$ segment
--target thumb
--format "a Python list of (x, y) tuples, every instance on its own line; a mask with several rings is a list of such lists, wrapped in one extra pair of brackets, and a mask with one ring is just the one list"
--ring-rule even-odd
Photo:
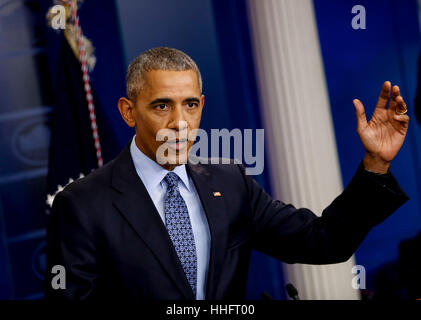
[(355, 108), (357, 121), (357, 129), (361, 130), (362, 129), (363, 129), (367, 126), (367, 122), (365, 110), (363, 105), (360, 100), (356, 99), (354, 99), (353, 102)]

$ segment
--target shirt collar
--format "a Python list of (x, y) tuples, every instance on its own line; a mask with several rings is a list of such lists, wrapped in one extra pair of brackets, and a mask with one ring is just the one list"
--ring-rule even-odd
[[(134, 136), (131, 143), (130, 147), (130, 151), (134, 164), (137, 173), (148, 190), (152, 190), (162, 183), (163, 179), (170, 171), (165, 169), (153, 160), (144, 154), (137, 146), (135, 142), (135, 136)], [(191, 191), (190, 184), (186, 169), (185, 164), (174, 167), (172, 172), (176, 173), (184, 184), (188, 191)]]

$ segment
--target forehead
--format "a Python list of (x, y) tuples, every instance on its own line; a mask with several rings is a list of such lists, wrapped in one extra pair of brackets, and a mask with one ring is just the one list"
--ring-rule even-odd
[(146, 73), (144, 87), (141, 91), (145, 91), (146, 94), (153, 95), (158, 94), (162, 95), (177, 94), (193, 94), (197, 95), (200, 94), (197, 73), (193, 70), (177, 71), (163, 70), (151, 70)]

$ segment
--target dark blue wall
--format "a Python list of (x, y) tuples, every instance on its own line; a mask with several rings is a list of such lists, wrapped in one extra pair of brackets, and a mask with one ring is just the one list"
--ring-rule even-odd
[[(411, 121), (409, 131), (404, 145), (392, 164), (392, 171), (411, 200), (383, 223), (372, 230), (356, 253), (356, 262), (367, 267), (369, 289), (374, 290), (374, 278), (376, 271), (387, 263), (398, 260), (398, 244), (403, 239), (412, 237), (421, 230), (421, 188), (420, 184), (421, 178), (421, 130), (414, 117), (413, 109), (417, 79), (417, 59), (420, 48), (420, 39), (416, 0), (373, 0), (356, 2), (351, 0), (334, 1), (330, 0), (318, 0), (314, 2), (328, 87), (343, 181), (344, 185), (349, 182), (363, 156), (363, 149), (356, 131), (356, 120), (352, 100), (357, 97), (363, 102), (369, 117), (373, 112), (382, 83), (387, 80), (399, 85), (402, 95), (408, 104)], [(352, 8), (356, 3), (366, 7), (366, 30), (355, 30), (351, 28)]]
[[(47, 27), (46, 12), (52, 1), (38, 0), (8, 1), (1, 4), (0, 53), (0, 147), (2, 151), (0, 171), (0, 299), (38, 299), (43, 297), (43, 274), (45, 270), (45, 221), (46, 181), (50, 135), (49, 118), (54, 100), (53, 96), (55, 71), (60, 44), (61, 35)], [(99, 94), (102, 106), (110, 119), (121, 118), (115, 107), (117, 100), (124, 92), (124, 63), (116, 11), (112, 0), (85, 1), (80, 10), (80, 19), (83, 31), (93, 42), (98, 60), (97, 66), (91, 74), (93, 87)], [(126, 138), (125, 127), (113, 126), (107, 129), (120, 137)]]
[(1, 151), (0, 164), (0, 299), (41, 297), (42, 286), (43, 250), (45, 243), (44, 239), (45, 233), (44, 228), (45, 176), (47, 172), (49, 136), (48, 119), (52, 104), (51, 83), (49, 79), (46, 43), (44, 30), (45, 14), (37, 1), (8, 1), (1, 4), (0, 53), (0, 147)]

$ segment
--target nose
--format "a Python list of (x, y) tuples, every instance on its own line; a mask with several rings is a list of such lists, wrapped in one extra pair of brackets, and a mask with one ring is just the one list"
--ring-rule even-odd
[(177, 106), (173, 111), (171, 121), (168, 127), (171, 129), (176, 129), (174, 130), (180, 131), (186, 129), (188, 125), (184, 118), (184, 116), (182, 108)]

